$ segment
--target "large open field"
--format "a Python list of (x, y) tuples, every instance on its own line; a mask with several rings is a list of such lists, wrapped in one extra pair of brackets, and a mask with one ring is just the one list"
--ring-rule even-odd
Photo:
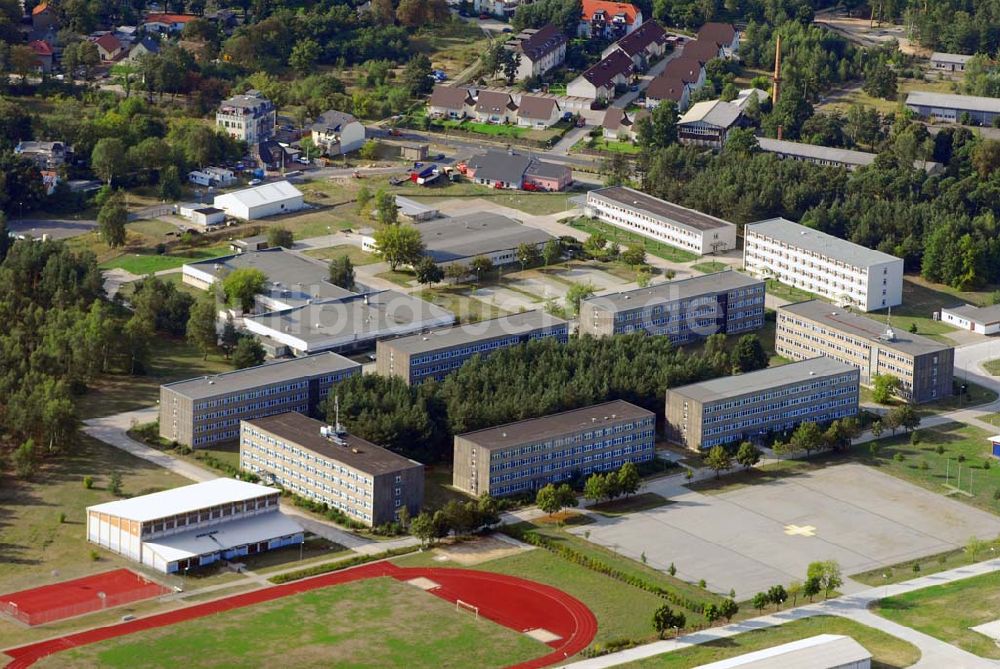
[[(598, 622), (598, 631), (594, 641), (595, 645), (622, 638), (652, 640), (654, 636), (650, 621), (653, 611), (665, 600), (653, 594), (623, 583), (557, 556), (544, 549), (532, 549), (510, 556), (488, 561), (470, 568), (517, 576), (544, 583), (560, 589), (582, 601), (594, 614)], [(437, 561), (438, 551), (411, 554), (393, 561), (401, 566), (443, 566), (449, 563)]]
[(875, 610), (882, 616), (906, 626), (921, 631), (980, 656), (996, 659), (1000, 659), (1000, 649), (995, 642), (983, 635), (968, 628), (996, 620), (1000, 614), (1000, 574), (996, 572), (943, 585), (936, 586), (881, 600)]
[(413, 586), (386, 577), (321, 589), (59, 653), (38, 664), (43, 667), (164, 667), (216, 667), (280, 665), (290, 667), (502, 667), (546, 653), (546, 646), (522, 634), (475, 616)]
[[(123, 479), (123, 492), (128, 495), (175, 487), (190, 482), (174, 474), (88, 437), (81, 437), (71, 453), (45, 464), (32, 481), (26, 482), (4, 476), (0, 486), (0, 525), (4, 534), (0, 547), (0, 594), (100, 572), (133, 564), (106, 551), (96, 551), (97, 560), (92, 559), (91, 545), (86, 542), (84, 507), (116, 499), (106, 488), (111, 473), (120, 472)], [(27, 630), (4, 619), (0, 621), (0, 647), (56, 633), (51, 626), (36, 630)], [(94, 476), (94, 486), (87, 490), (83, 484), (83, 476)], [(65, 629), (68, 622), (57, 628)]]
[(155, 404), (159, 396), (159, 384), (201, 375), (232, 371), (233, 365), (219, 354), (211, 354), (205, 361), (202, 354), (184, 339), (173, 339), (161, 334), (155, 343), (155, 352), (150, 370), (143, 376), (115, 375), (104, 375), (78, 400), (78, 412), (82, 418), (98, 417), (148, 407)]
[(821, 634), (838, 634), (850, 636), (863, 645), (873, 656), (872, 669), (895, 669), (910, 666), (920, 658), (920, 651), (911, 644), (880, 631), (846, 619), (827, 616), (817, 616), (791, 622), (781, 626), (752, 631), (722, 640), (707, 643), (624, 665), (630, 669), (685, 669)]

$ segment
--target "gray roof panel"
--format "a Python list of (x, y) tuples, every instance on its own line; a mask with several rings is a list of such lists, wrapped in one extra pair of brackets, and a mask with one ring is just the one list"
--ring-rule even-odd
[(750, 231), (803, 250), (817, 253), (829, 258), (843, 262), (855, 267), (863, 268), (882, 263), (902, 261), (894, 256), (856, 244), (782, 218), (775, 218), (746, 225), (745, 230)]
[(381, 341), (381, 345), (412, 355), (448, 348), (463, 344), (493, 339), (505, 336), (519, 335), (543, 328), (567, 324), (566, 321), (540, 310), (535, 310), (479, 322)]
[(731, 223), (719, 218), (660, 199), (631, 188), (618, 186), (613, 186), (591, 191), (588, 195), (602, 197), (634, 210), (642, 212), (652, 217), (666, 222), (679, 224), (697, 231), (703, 231), (731, 227), (736, 227)]
[(748, 373), (721, 377), (672, 389), (668, 392), (700, 402), (709, 402), (741, 396), (763, 390), (793, 385), (807, 380), (813, 377), (822, 377), (858, 371), (858, 367), (823, 356)]
[(670, 281), (643, 288), (588, 298), (583, 304), (594, 305), (611, 312), (626, 311), (644, 307), (667, 303), (725, 292), (738, 289), (764, 285), (764, 281), (736, 271), (728, 270), (719, 272)]

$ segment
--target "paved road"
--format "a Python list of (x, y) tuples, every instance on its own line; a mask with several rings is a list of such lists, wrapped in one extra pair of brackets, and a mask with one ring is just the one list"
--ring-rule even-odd
[(634, 91), (630, 90), (615, 100), (611, 106), (617, 108), (626, 108), (636, 99), (642, 95), (654, 78), (663, 72), (669, 62), (681, 56), (683, 52), (683, 48), (679, 49), (675, 49), (669, 53), (662, 59), (651, 67), (640, 79), (638, 83), (638, 90)]
[(872, 588), (853, 594), (687, 635), (674, 640), (659, 641), (616, 653), (565, 665), (574, 669), (596, 669), (615, 666), (734, 636), (748, 631), (781, 625), (796, 620), (818, 615), (834, 615), (844, 617), (910, 642), (921, 651), (921, 659), (912, 667), (919, 669), (996, 669), (1000, 663), (979, 657), (918, 631), (897, 624), (870, 612), (867, 606), (886, 596), (893, 596), (1000, 570), (1000, 560), (991, 560), (888, 586)]
[(87, 233), (97, 228), (97, 221), (88, 219), (26, 219), (22, 218), (9, 220), (8, 225), (9, 230), (16, 235), (26, 235), (37, 239), (45, 235), (54, 240), (64, 239)]

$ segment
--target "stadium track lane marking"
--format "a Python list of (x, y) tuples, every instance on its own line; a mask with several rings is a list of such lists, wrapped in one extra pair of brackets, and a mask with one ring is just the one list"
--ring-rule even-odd
[(480, 615), (521, 633), (538, 626), (544, 620), (546, 628), (563, 637), (546, 645), (554, 650), (546, 655), (515, 665), (510, 669), (537, 669), (561, 662), (588, 647), (597, 632), (597, 622), (592, 612), (580, 601), (557, 588), (517, 577), (489, 572), (447, 568), (403, 568), (388, 562), (377, 562), (274, 586), (116, 624), (83, 631), (2, 651), (12, 658), (6, 669), (24, 669), (44, 657), (68, 649), (199, 618), (210, 615), (345, 583), (387, 576), (403, 582), (418, 577), (428, 578), (442, 585), (429, 593), (452, 603), (457, 599), (479, 606)]

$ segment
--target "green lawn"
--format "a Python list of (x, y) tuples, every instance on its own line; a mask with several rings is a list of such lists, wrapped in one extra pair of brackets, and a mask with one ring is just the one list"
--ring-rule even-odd
[(589, 509), (608, 516), (619, 516), (661, 507), (671, 502), (657, 493), (642, 493), (631, 497), (618, 499), (591, 506)]
[(376, 263), (380, 261), (378, 257), (372, 254), (362, 251), (359, 247), (348, 244), (319, 249), (313, 249), (305, 251), (305, 255), (323, 260), (330, 260), (347, 255), (353, 265), (358, 266)]
[[(464, 612), (427, 592), (389, 578), (381, 578), (322, 589), (66, 651), (44, 661), (38, 666), (61, 667), (178, 667), (268, 666), (274, 664), (290, 667), (314, 666), (361, 667), (502, 667), (548, 653), (547, 646), (522, 634)], [(295, 643), (288, 643), (292, 632)]]
[(982, 367), (989, 373), (994, 376), (1000, 376), (1000, 359), (995, 359), (986, 361), (982, 362)]
[(411, 293), (421, 299), (428, 301), (452, 312), (461, 323), (477, 322), (500, 317), (509, 313), (503, 309), (470, 296), (470, 288), (461, 286), (448, 286), (440, 285), (434, 288)]
[(425, 468), (423, 509), (431, 511), (441, 508), (451, 500), (464, 502), (470, 499), (469, 496), (452, 487), (453, 476), (451, 468), (446, 465), (429, 465)]
[[(877, 454), (873, 457), (867, 444), (856, 447), (871, 464), (888, 473), (939, 493), (947, 492), (946, 484), (953, 486), (957, 484), (958, 471), (961, 464), (961, 489), (970, 494), (954, 494), (952, 498), (993, 513), (1000, 513), (1000, 499), (994, 498), (994, 493), (1000, 490), (1000, 465), (990, 456), (989, 434), (979, 428), (958, 423), (949, 423), (944, 425), (918, 429), (920, 443), (912, 445), (910, 437), (901, 433), (894, 437), (884, 437), (878, 441)], [(902, 454), (903, 461), (896, 460), (897, 454)], [(964, 457), (964, 462), (959, 462), (959, 457)], [(943, 453), (937, 453), (939, 445)]]
[(449, 183), (426, 188), (414, 186), (410, 189), (403, 189), (406, 196), (425, 204), (434, 204), (451, 198), (472, 197), (484, 198), (495, 204), (512, 208), (534, 215), (546, 215), (558, 213), (572, 209), (568, 199), (574, 195), (566, 192), (548, 193), (494, 189), (465, 181), (457, 183)]
[(199, 260), (204, 260), (230, 254), (231, 252), (228, 244), (220, 244), (216, 245), (160, 255), (144, 253), (125, 254), (99, 264), (102, 269), (120, 268), (137, 275), (145, 275), (164, 270), (176, 268), (188, 263)]
[(945, 398), (917, 406), (917, 411), (921, 416), (951, 411), (962, 408), (977, 406), (995, 401), (998, 397), (995, 391), (979, 385), (970, 381), (965, 381), (956, 375), (956, 380), (967, 385), (967, 392), (963, 395), (951, 395)]
[(629, 141), (622, 141), (604, 138), (603, 136), (598, 136), (594, 137), (586, 137), (575, 144), (571, 149), (576, 151), (587, 149), (612, 153), (620, 153), (630, 155), (635, 155), (641, 152), (641, 147)]
[(524, 136), (530, 129), (513, 125), (507, 125), (483, 123), (467, 120), (445, 120), (440, 122), (440, 125), (447, 129), (456, 129), (468, 132), (486, 135), (493, 137), (500, 137), (519, 138)]
[(726, 270), (729, 266), (724, 263), (716, 261), (708, 261), (697, 263), (691, 266), (694, 269), (705, 274), (718, 272)]
[[(951, 326), (933, 319), (933, 313), (944, 307), (955, 306), (964, 302), (979, 305), (987, 304), (988, 293), (961, 292), (947, 286), (929, 283), (918, 276), (905, 276), (903, 284), (903, 303), (892, 308), (892, 326), (899, 331), (909, 331), (911, 325), (916, 325), (917, 334), (924, 335), (949, 344), (954, 342), (943, 336), (956, 329)], [(869, 313), (870, 317), (883, 320), (888, 310)]]
[[(931, 555), (882, 568), (851, 575), (851, 579), (873, 587), (896, 583), (968, 565), (971, 561), (969, 555), (962, 549), (958, 549), (935, 555)], [(919, 570), (914, 570), (915, 565)]]
[(159, 386), (164, 383), (201, 375), (218, 373), (233, 370), (232, 363), (226, 360), (219, 354), (210, 355), (207, 360), (202, 360), (202, 354), (184, 339), (175, 339), (159, 334), (155, 344), (155, 354), (148, 374), (140, 376), (120, 374), (101, 376), (76, 403), (81, 418), (99, 417), (155, 405), (159, 397)]
[[(685, 597), (698, 601), (720, 603), (722, 598), (695, 585), (669, 575), (639, 562), (623, 556), (587, 540), (587, 531), (581, 536), (568, 532), (566, 527), (552, 523), (537, 521), (533, 523), (522, 523), (518, 525), (546, 537), (561, 545), (567, 546), (578, 552), (606, 563), (626, 574), (640, 578)], [(688, 625), (704, 622), (699, 614), (685, 610)]]
[(767, 294), (794, 303), (818, 298), (818, 296), (806, 291), (780, 282), (774, 279), (765, 279)]
[(913, 665), (920, 657), (920, 651), (913, 645), (883, 632), (843, 618), (828, 616), (816, 616), (790, 622), (781, 626), (755, 630), (732, 637), (664, 654), (651, 658), (622, 665), (631, 669), (686, 669), (821, 634), (838, 634), (852, 637), (873, 654), (872, 669), (896, 669)]
[(572, 227), (592, 234), (600, 233), (604, 235), (611, 241), (617, 242), (623, 246), (641, 244), (647, 252), (668, 261), (679, 263), (684, 263), (699, 259), (696, 254), (664, 244), (587, 217), (579, 217), (567, 223)]
[(883, 617), (925, 633), (980, 656), (1000, 660), (1000, 649), (993, 640), (968, 628), (997, 619), (1000, 608), (1000, 573), (992, 573), (941, 585), (923, 589), (899, 596), (887, 598), (878, 602), (874, 610)]
[[(116, 499), (106, 488), (111, 472), (121, 472), (124, 494), (129, 495), (176, 487), (191, 482), (168, 471), (86, 436), (81, 436), (75, 443), (66, 445), (68, 453), (45, 462), (31, 481), (17, 480), (5, 473), (0, 476), (0, 516), (3, 520), (3, 538), (0, 544), (0, 594), (124, 567), (134, 568), (135, 564), (106, 551), (97, 549), (98, 560), (92, 560), (90, 553), (95, 547), (86, 541), (85, 507)], [(0, 618), (0, 648), (35, 640), (82, 626), (78, 620), (29, 629)], [(82, 481), (86, 475), (94, 476), (94, 487), (86, 490)], [(65, 514), (65, 521), (60, 523), (60, 514)]]

